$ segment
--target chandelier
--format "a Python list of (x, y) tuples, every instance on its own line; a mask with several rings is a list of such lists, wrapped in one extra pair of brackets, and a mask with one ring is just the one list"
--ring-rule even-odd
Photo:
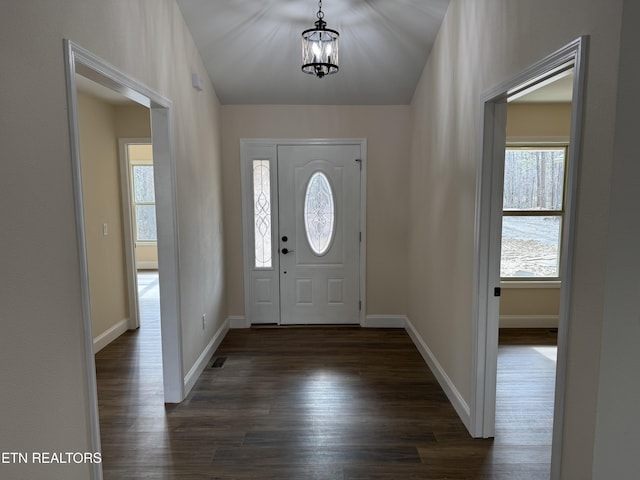
[(338, 60), (339, 33), (334, 30), (326, 28), (326, 23), (323, 19), (325, 14), (322, 11), (322, 0), (319, 0), (318, 5), (317, 20), (315, 23), (315, 28), (309, 29), (302, 32), (302, 72), (312, 75), (316, 75), (319, 78), (339, 72)]

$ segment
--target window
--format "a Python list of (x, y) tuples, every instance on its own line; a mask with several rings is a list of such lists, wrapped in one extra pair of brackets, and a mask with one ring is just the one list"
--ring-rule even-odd
[[(157, 243), (155, 199), (154, 182), (154, 173), (152, 161), (131, 159), (135, 152), (131, 152), (132, 147), (147, 147), (147, 145), (129, 145), (131, 189), (132, 189), (132, 208), (135, 237), (135, 243)], [(149, 144), (148, 149), (152, 148)]]
[(308, 183), (305, 195), (304, 216), (304, 222), (307, 239), (310, 247), (315, 254), (319, 256), (325, 255), (328, 251), (332, 243), (335, 227), (335, 212), (333, 194), (329, 181), (323, 172), (316, 172), (311, 177)]
[(272, 267), (272, 237), (271, 204), (270, 165), (269, 160), (253, 160), (253, 198), (254, 220), (254, 235), (255, 261), (254, 266), (258, 269), (268, 269)]
[(508, 147), (505, 153), (505, 162), (503, 204), (502, 244), (500, 274), (502, 278), (510, 280), (519, 279), (558, 279), (560, 275), (560, 257), (564, 211), (565, 170), (567, 151), (567, 147)]

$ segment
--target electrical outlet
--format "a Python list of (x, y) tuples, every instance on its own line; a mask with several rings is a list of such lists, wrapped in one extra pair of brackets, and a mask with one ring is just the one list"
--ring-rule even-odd
[(104, 223), (103, 226), (103, 236), (107, 236), (108, 234), (108, 223)]
[(203, 331), (205, 329), (206, 319), (206, 314), (205, 312), (202, 316), (202, 327)]

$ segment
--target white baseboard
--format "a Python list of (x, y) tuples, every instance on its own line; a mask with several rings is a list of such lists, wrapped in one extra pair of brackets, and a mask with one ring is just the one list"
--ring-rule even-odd
[(249, 328), (251, 327), (250, 322), (249, 324), (244, 316), (229, 316), (228, 320), (229, 322), (229, 327), (232, 329), (238, 329)]
[(408, 318), (405, 327), (407, 332), (425, 361), (436, 378), (459, 416), (468, 430), (471, 432), (471, 419), (470, 408), (454, 384), (448, 376), (431, 351)]
[(210, 358), (211, 358), (229, 330), (229, 319), (226, 319), (214, 335), (195, 363), (184, 378), (184, 394), (185, 398), (194, 386), (200, 375), (206, 367)]
[(559, 315), (500, 315), (499, 320), (499, 328), (558, 328), (559, 320)]
[(405, 328), (407, 317), (400, 315), (367, 315), (363, 324), (362, 323), (362, 327), (367, 328)]
[(128, 330), (129, 320), (128, 318), (125, 318), (115, 324), (107, 330), (93, 339), (93, 354), (97, 353), (121, 335)]

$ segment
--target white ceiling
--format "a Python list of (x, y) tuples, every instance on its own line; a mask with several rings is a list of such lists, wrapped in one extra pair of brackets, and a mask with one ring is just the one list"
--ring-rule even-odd
[(353, 105), (406, 104), (410, 102), (450, 0), (324, 0), (322, 7), (328, 27), (340, 31), (340, 72), (320, 79), (301, 72), (301, 31), (313, 27), (318, 7), (316, 0), (177, 0), (220, 100), (222, 104), (349, 104)]
[(121, 94), (83, 76), (78, 74), (75, 77), (77, 90), (91, 96), (96, 97), (110, 104), (117, 105), (133, 105), (136, 103)]
[[(328, 26), (341, 32), (340, 72), (320, 79), (301, 73), (300, 68), (301, 53), (300, 36), (302, 30), (313, 27), (317, 3), (307, 0), (177, 0), (194, 37), (221, 102), (225, 104), (347, 104), (351, 105), (406, 104), (410, 101), (445, 12), (449, 0), (324, 0), (323, 8)], [(571, 102), (573, 71), (568, 71), (531, 89), (512, 101), (519, 103)], [(78, 89), (113, 104), (133, 103), (120, 94), (77, 74)]]

